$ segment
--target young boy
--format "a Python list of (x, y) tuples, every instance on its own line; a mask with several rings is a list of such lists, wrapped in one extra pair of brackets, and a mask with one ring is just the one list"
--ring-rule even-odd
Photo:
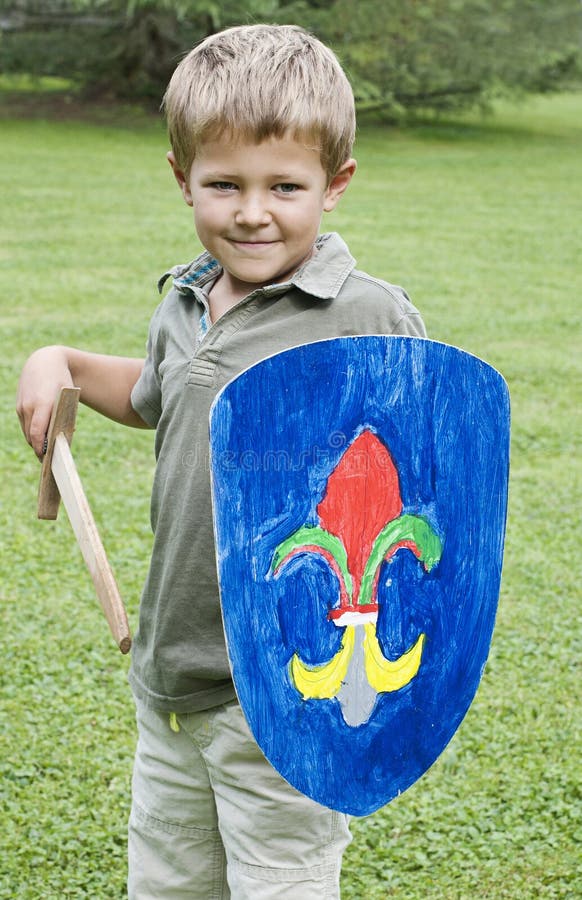
[(103, 356), (65, 347), (44, 347), (29, 358), (21, 377), (17, 408), (25, 436), (40, 458), (55, 393), (60, 386), (76, 384), (86, 405), (125, 425), (155, 428), (157, 465), (152, 497), (153, 557), (143, 593), (130, 677), (137, 704), (138, 735), (129, 840), (129, 896), (138, 900), (223, 898), (327, 900), (338, 896), (341, 856), (350, 839), (345, 816), (321, 807), (292, 789), (267, 763), (251, 736), (235, 698), (223, 637), (213, 545), (208, 459), (208, 412), (217, 391), (232, 377), (264, 357), (302, 343), (344, 335), (374, 333), (424, 335), (423, 322), (403, 291), (358, 271), (343, 241), (335, 234), (318, 235), (322, 212), (334, 209), (357, 169), (351, 155), (355, 129), (354, 100), (348, 81), (333, 53), (300, 27), (259, 25), (231, 29), (208, 38), (180, 63), (164, 98), (172, 149), (167, 156), (186, 203), (193, 207), (196, 231), (206, 251), (190, 264), (172, 269), (173, 285), (151, 320), (146, 360)]

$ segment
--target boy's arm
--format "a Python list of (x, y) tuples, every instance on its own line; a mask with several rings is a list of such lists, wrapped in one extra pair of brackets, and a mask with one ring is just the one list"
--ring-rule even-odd
[(143, 369), (144, 360), (95, 354), (63, 346), (50, 346), (41, 348), (31, 355), (23, 367), (18, 388), (16, 409), (24, 435), (38, 457), (42, 459), (44, 441), (57, 392), (61, 387), (78, 386), (81, 390), (81, 402), (117, 422), (130, 426), (144, 428), (150, 427), (133, 409), (130, 398), (131, 392)]

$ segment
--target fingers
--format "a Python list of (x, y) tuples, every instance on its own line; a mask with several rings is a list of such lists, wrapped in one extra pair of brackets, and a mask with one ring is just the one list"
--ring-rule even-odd
[(53, 405), (46, 405), (35, 409), (30, 419), (30, 423), (28, 441), (37, 456), (41, 462), (46, 450), (46, 439), (51, 418)]
[(24, 437), (41, 462), (44, 454), (44, 445), (57, 392), (61, 387), (73, 385), (62, 347), (46, 347), (36, 351), (29, 358), (23, 368), (18, 387), (16, 402), (16, 411)]
[(46, 403), (39, 405), (18, 400), (16, 409), (22, 431), (27, 442), (32, 448), (39, 459), (42, 460), (45, 439), (48, 429), (52, 412), (52, 405)]

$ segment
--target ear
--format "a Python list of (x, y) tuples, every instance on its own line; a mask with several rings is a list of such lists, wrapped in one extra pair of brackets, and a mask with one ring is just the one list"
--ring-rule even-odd
[(345, 162), (335, 174), (327, 188), (324, 197), (324, 211), (328, 212), (334, 209), (347, 188), (356, 170), (357, 166), (356, 160), (351, 158)]
[(186, 175), (183, 170), (179, 167), (172, 151), (169, 151), (166, 156), (171, 167), (175, 178), (179, 186), (185, 201), (189, 206), (193, 206), (193, 200), (188, 180)]

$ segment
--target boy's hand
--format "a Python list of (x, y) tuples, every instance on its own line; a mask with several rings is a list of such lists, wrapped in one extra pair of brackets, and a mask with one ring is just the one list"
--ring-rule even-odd
[(48, 429), (55, 399), (60, 388), (74, 386), (64, 346), (48, 346), (35, 351), (29, 358), (23, 368), (19, 382), (16, 403), (16, 411), (25, 437), (41, 462), (43, 457), (43, 446)]
[(145, 360), (97, 354), (62, 346), (48, 346), (38, 350), (29, 357), (22, 371), (18, 389), (16, 409), (24, 435), (39, 459), (43, 458), (43, 447), (57, 393), (61, 387), (77, 386), (81, 389), (81, 402), (112, 420), (132, 427), (145, 428), (150, 427), (131, 407), (131, 392), (142, 371)]

